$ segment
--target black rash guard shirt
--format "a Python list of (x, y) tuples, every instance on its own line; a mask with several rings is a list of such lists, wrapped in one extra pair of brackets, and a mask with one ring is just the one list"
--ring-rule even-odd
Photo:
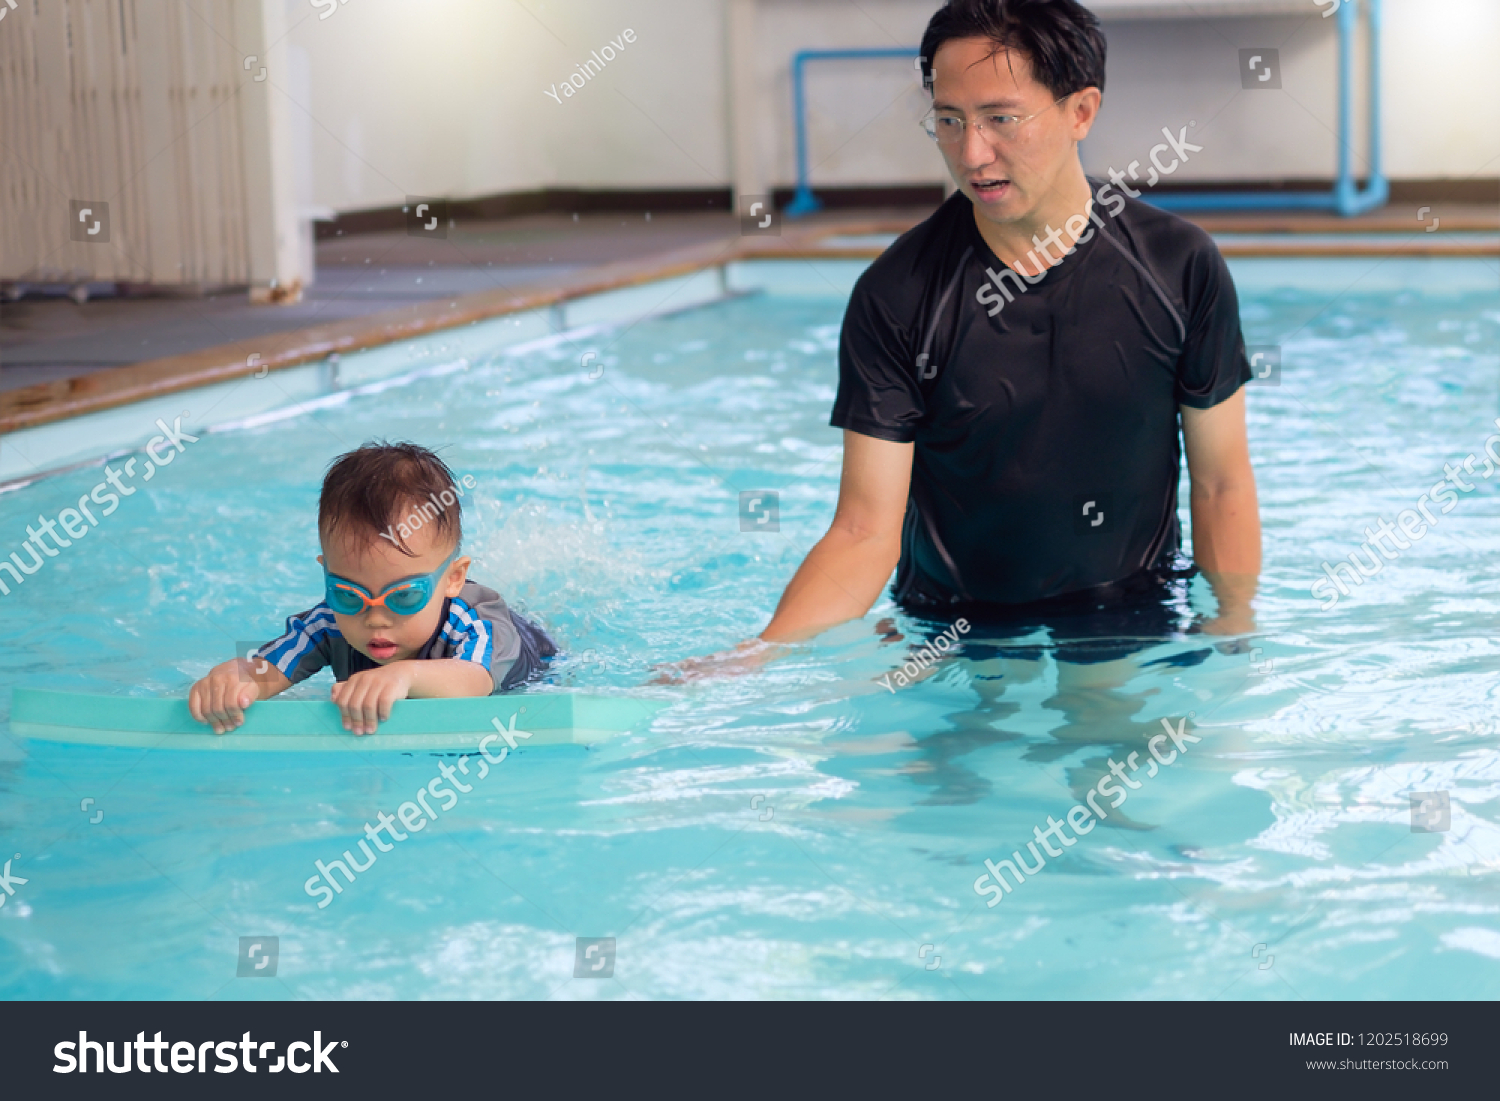
[(1025, 280), (996, 259), (977, 229), (971, 200), (957, 192), (928, 219), (898, 239), (858, 280), (843, 320), (839, 382), (831, 425), (878, 439), (915, 443), (911, 490), (894, 593), (908, 608), (966, 604), (1027, 604), (1107, 585), (1171, 566), (1181, 545), (1176, 501), (1180, 468), (1179, 405), (1206, 409), (1226, 400), (1250, 378), (1235, 291), (1227, 267), (1209, 236), (1195, 225), (1090, 179), (1095, 198), (1088, 230), (1061, 263)]

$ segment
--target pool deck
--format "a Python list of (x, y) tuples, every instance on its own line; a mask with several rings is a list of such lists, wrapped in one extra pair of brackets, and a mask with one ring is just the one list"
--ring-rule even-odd
[[(386, 232), (325, 239), (317, 244), (317, 281), (304, 300), (291, 306), (252, 305), (241, 288), (194, 297), (101, 297), (79, 303), (64, 297), (32, 297), (0, 306), (0, 435), (184, 390), (287, 368), (512, 313), (548, 308), (575, 298), (642, 284), (746, 259), (871, 259), (883, 251), (882, 239), (916, 225), (929, 209), (831, 211), (779, 225), (779, 235), (741, 235), (737, 217), (728, 213), (658, 214), (545, 215), (460, 225), (443, 241)], [(1395, 203), (1357, 219), (1302, 212), (1195, 214), (1188, 216), (1214, 235), (1228, 257), (1388, 256), (1500, 256), (1500, 209), (1492, 205)]]

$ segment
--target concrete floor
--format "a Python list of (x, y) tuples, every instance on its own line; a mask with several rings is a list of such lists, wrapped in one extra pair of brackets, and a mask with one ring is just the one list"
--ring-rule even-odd
[[(18, 302), (0, 302), (0, 391), (51, 381), (341, 319), (364, 316), (415, 303), (486, 290), (546, 286), (586, 268), (738, 237), (738, 219), (730, 213), (676, 213), (652, 215), (546, 215), (455, 225), (446, 241), (407, 236), (403, 231), (330, 238), (316, 244), (317, 279), (300, 304), (280, 306), (251, 305), (243, 288), (191, 297), (118, 297), (104, 284), (105, 294), (80, 304), (64, 296), (29, 294)], [(1193, 214), (1192, 219), (1216, 234), (1383, 235), (1424, 236), (1425, 227), (1440, 218), (1440, 234), (1500, 233), (1500, 211), (1488, 205), (1394, 203), (1361, 218), (1343, 219), (1326, 213)], [(879, 222), (892, 229), (917, 223), (930, 209), (842, 210), (796, 221), (797, 233), (835, 226)]]
[(0, 391), (193, 351), (243, 339), (305, 328), (323, 322), (373, 314), (412, 303), (487, 290), (547, 285), (581, 269), (737, 235), (737, 220), (730, 214), (705, 214), (631, 215), (548, 215), (456, 226), (445, 241), (411, 237), (400, 231), (323, 240), (316, 247), (317, 278), (300, 303), (293, 305), (251, 305), (243, 288), (204, 293), (201, 297), (165, 296), (119, 297), (108, 283), (95, 286), (96, 295), (81, 304), (59, 293), (0, 302)]

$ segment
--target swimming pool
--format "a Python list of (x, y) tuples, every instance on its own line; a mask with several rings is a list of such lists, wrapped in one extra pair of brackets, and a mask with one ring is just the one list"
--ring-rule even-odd
[[(917, 636), (888, 602), (751, 677), (643, 688), (655, 663), (719, 649), (759, 631), (796, 564), (828, 524), (838, 484), (840, 436), (827, 426), (844, 292), (857, 268), (783, 263), (766, 291), (635, 324), (489, 354), (201, 436), (96, 528), (0, 600), (0, 656), (6, 684), (147, 695), (176, 694), (243, 641), (268, 638), (317, 595), (315, 498), (326, 461), (374, 435), (440, 445), (455, 471), (475, 477), (465, 521), (475, 574), (548, 626), (571, 651), (543, 692), (587, 690), (663, 701), (650, 726), (595, 746), (521, 749), (435, 827), (398, 845), (321, 910), (303, 884), (452, 759), (381, 752), (211, 754), (19, 742), (0, 715), (0, 811), (12, 886), (0, 911), (0, 989), (13, 998), (1427, 998), (1500, 996), (1500, 759), (1496, 753), (1500, 587), (1495, 480), (1476, 477), (1429, 531), (1326, 612), (1308, 588), (1365, 540), (1364, 527), (1395, 518), (1495, 432), (1500, 409), (1500, 295), (1486, 261), (1237, 261), (1247, 341), (1281, 348), (1281, 376), (1252, 390), (1249, 415), (1266, 531), (1259, 634), (1239, 648), (1196, 634), (1142, 652), (1123, 684), (1056, 696), (1057, 666), (1045, 659), (1006, 682), (962, 656), (894, 694), (878, 681), (908, 660)], [(991, 908), (974, 880), (1074, 806), (1083, 779), (1189, 715), (1197, 741), (1129, 794), (1129, 803)], [(56, 516), (101, 479), (90, 467), (0, 494), (0, 533), (8, 555), (39, 515)], [(278, 938), (271, 981), (236, 978), (239, 937)], [(581, 938), (614, 938), (611, 978), (574, 977)], [(765, 492), (778, 493), (779, 531), (765, 531)], [(873, 628), (891, 614), (907, 639), (891, 643)], [(741, 492), (762, 497), (742, 532)], [(326, 694), (322, 676), (294, 694)], [(1200, 580), (1193, 606), (1213, 608)]]

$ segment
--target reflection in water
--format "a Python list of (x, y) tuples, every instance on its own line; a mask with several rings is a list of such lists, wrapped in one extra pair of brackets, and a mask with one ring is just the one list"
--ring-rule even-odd
[[(976, 803), (991, 793), (993, 784), (964, 762), (974, 752), (1024, 737), (1005, 725), (1022, 710), (1023, 689), (1046, 677), (1050, 666), (1056, 669), (1055, 691), (1040, 706), (1062, 715), (1064, 721), (1049, 732), (1053, 741), (1029, 745), (1020, 759), (1044, 765), (1094, 747), (1101, 750), (1066, 768), (1067, 783), (1077, 803), (1109, 772), (1112, 759), (1129, 768), (1132, 753), (1138, 763), (1149, 760), (1148, 741), (1162, 730), (1157, 720), (1143, 721), (1136, 717), (1158, 688), (1127, 690), (1127, 684), (1154, 667), (1167, 670), (1198, 665), (1209, 657), (1213, 649), (1204, 647), (1152, 660), (1143, 660), (1144, 651), (1166, 640), (1099, 638), (1085, 651), (1074, 641), (1058, 645), (1000, 645), (992, 641), (965, 641), (961, 654), (943, 660), (926, 672), (929, 677), (939, 675), (958, 666), (978, 697), (973, 708), (944, 715), (947, 727), (916, 737), (917, 760), (903, 768), (915, 784), (931, 789), (922, 805), (956, 805)], [(1101, 825), (1137, 830), (1155, 828), (1115, 809)]]

